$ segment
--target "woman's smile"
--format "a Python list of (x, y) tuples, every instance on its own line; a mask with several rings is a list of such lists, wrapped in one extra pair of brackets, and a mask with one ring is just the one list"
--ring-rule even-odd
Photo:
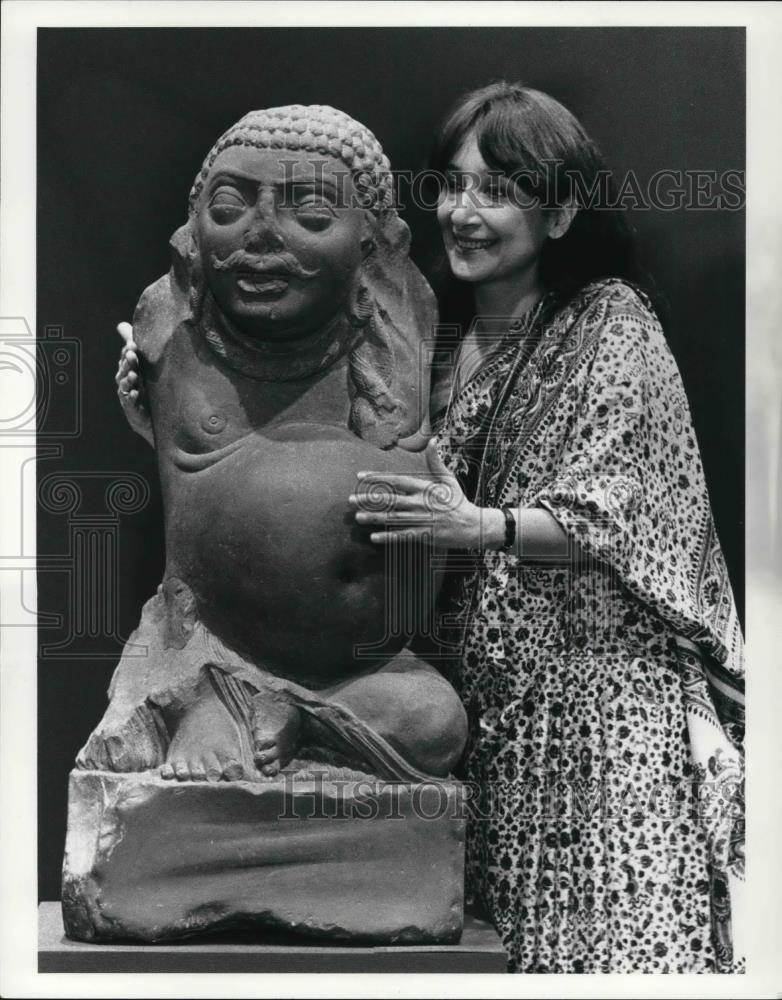
[(487, 249), (497, 244), (498, 240), (493, 238), (480, 238), (453, 233), (452, 236), (455, 246), (460, 252), (465, 253)]

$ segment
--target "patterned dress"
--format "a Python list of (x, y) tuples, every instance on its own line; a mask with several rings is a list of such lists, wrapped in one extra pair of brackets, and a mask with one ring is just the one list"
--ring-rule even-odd
[(468, 553), (446, 583), (439, 610), (457, 650), (455, 679), (471, 720), (463, 774), (468, 791), (467, 893), (493, 918), (508, 952), (510, 970), (522, 972), (732, 972), (743, 968), (734, 940), (737, 902), (743, 875), (743, 695), (743, 645), (733, 597), (714, 525), (685, 393), (659, 324), (647, 301), (626, 283), (610, 280), (590, 285), (563, 307), (546, 298), (454, 396), (436, 424), (442, 458), (481, 506), (517, 505), (547, 508), (566, 532), (572, 552), (559, 565), (533, 563), (502, 552)]

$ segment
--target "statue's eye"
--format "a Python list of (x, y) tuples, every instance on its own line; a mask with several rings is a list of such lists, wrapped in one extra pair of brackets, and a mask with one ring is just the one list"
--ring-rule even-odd
[(296, 206), (299, 211), (322, 211), (334, 216), (334, 206), (328, 199), (322, 196), (313, 194), (297, 199)]
[(327, 228), (336, 217), (334, 206), (327, 198), (318, 194), (308, 194), (296, 199), (296, 216), (299, 222), (307, 228), (315, 231)]
[(233, 188), (221, 187), (216, 190), (212, 196), (209, 206), (210, 216), (219, 224), (227, 224), (239, 218), (247, 208), (247, 204), (240, 194)]

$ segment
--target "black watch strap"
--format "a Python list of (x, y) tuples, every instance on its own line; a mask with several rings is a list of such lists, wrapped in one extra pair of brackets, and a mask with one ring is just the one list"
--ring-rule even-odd
[(505, 518), (505, 538), (503, 548), (505, 550), (512, 548), (516, 540), (517, 522), (513, 512), (513, 507), (505, 505), (501, 508)]

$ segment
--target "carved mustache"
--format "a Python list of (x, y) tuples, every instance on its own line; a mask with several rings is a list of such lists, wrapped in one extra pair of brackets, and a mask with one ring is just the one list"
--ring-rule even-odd
[(230, 254), (227, 258), (220, 259), (213, 252), (210, 256), (212, 265), (216, 271), (239, 271), (290, 276), (306, 280), (314, 278), (320, 274), (319, 270), (308, 270), (290, 253), (286, 251), (256, 255), (240, 249)]

